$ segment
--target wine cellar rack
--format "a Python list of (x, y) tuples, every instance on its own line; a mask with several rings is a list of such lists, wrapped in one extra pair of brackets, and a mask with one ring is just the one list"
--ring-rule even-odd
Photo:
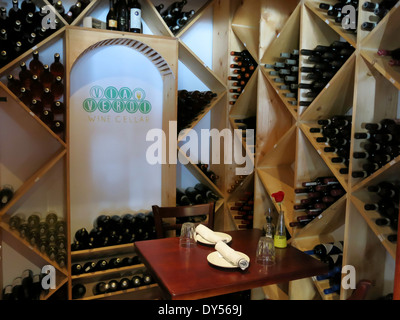
[[(71, 225), (69, 172), (70, 168), (68, 130), (65, 136), (58, 136), (7, 88), (6, 76), (11, 73), (18, 74), (19, 62), (29, 62), (34, 51), (51, 51), (55, 44), (61, 42), (63, 50), (60, 54), (66, 70), (70, 70), (79, 52), (104, 39), (114, 37), (153, 43), (165, 41), (164, 53), (168, 56), (168, 43), (176, 40), (177, 56), (170, 55), (167, 60), (181, 62), (206, 86), (218, 95), (190, 127), (194, 128), (207, 113), (211, 113), (211, 129), (238, 128), (235, 120), (257, 116), (257, 133), (254, 146), (242, 143), (254, 164), (254, 172), (237, 182), (236, 165), (210, 164), (210, 169), (221, 177), (214, 184), (179, 147), (178, 154), (187, 160), (186, 167), (193, 176), (220, 197), (216, 204), (215, 224), (218, 231), (239, 229), (239, 224), (231, 207), (248, 191), (254, 194), (253, 227), (262, 228), (267, 209), (280, 210), (271, 199), (271, 194), (281, 190), (286, 194), (282, 204), (291, 244), (303, 251), (312, 249), (317, 243), (344, 240), (343, 265), (353, 265), (357, 272), (357, 280), (368, 279), (374, 282), (369, 298), (377, 298), (393, 291), (393, 285), (396, 245), (387, 240), (388, 230), (375, 224), (374, 219), (362, 206), (372, 199), (366, 188), (381, 181), (398, 179), (399, 159), (395, 159), (367, 178), (357, 179), (339, 173), (340, 166), (332, 163), (309, 129), (316, 126), (316, 121), (338, 114), (349, 114), (353, 116), (352, 133), (361, 131), (361, 122), (377, 122), (386, 117), (397, 118), (398, 92), (400, 88), (399, 68), (389, 66), (387, 59), (375, 54), (379, 48), (391, 49), (399, 36), (395, 33), (398, 28), (400, 11), (398, 3), (371, 32), (362, 31), (359, 25), (369, 17), (361, 8), (365, 0), (359, 1), (357, 36), (332, 23), (319, 7), (320, 0), (287, 1), (271, 0), (212, 0), (196, 1), (196, 13), (176, 35), (171, 32), (155, 8), (162, 1), (140, 0), (143, 20), (154, 35), (138, 35), (115, 31), (82, 28), (83, 17), (95, 15), (108, 6), (108, 1), (93, 0), (70, 25), (55, 11), (62, 25), (59, 30), (0, 69), (0, 97), (6, 97), (7, 102), (0, 101), (1, 184), (12, 184), (16, 191), (13, 198), (0, 212), (0, 241), (10, 247), (35, 265), (53, 264), (56, 268), (56, 289), (42, 295), (40, 299), (65, 298), (72, 299), (72, 288), (75, 283), (84, 283), (90, 289), (101, 279), (113, 279), (143, 271), (143, 264), (76, 276), (71, 275), (71, 264), (118, 255), (126, 256), (134, 253), (134, 244), (72, 252), (69, 247), (67, 268), (60, 267), (9, 228), (8, 221), (13, 214), (32, 205), (46, 211), (53, 209)], [(311, 49), (320, 44), (327, 45), (339, 39), (346, 41), (356, 49), (327, 85), (307, 108), (292, 104), (274, 82), (263, 65), (276, 62), (280, 53), (304, 48)], [(297, 219), (293, 207), (297, 200), (294, 189), (300, 187), (301, 182), (328, 175), (335, 175), (347, 194), (303, 228), (291, 228), (288, 223)], [(275, 285), (262, 288), (262, 295), (272, 299), (347, 299), (352, 290), (341, 290), (340, 294), (325, 295), (322, 290), (329, 286), (326, 282), (313, 279), (302, 279), (286, 285)], [(214, 47), (212, 66), (207, 66), (182, 39), (187, 32), (211, 10), (213, 14), (213, 41), (207, 45)], [(232, 105), (229, 76), (232, 59), (229, 52), (247, 50), (258, 64), (238, 99)], [(81, 299), (154, 299), (159, 297), (158, 285), (152, 284), (143, 287), (97, 296), (89, 294)], [(175, 205), (176, 170), (173, 166), (163, 173), (163, 205)], [(176, 103), (177, 79), (167, 82), (172, 94), (165, 98), (163, 123), (176, 118)], [(75, 34), (75, 40), (83, 34), (80, 48), (68, 51), (68, 37)], [(4, 279), (3, 269), (6, 262), (3, 258), (3, 264), (0, 268), (0, 283), (2, 288), (13, 279)], [(68, 111), (69, 74), (67, 73), (64, 100)], [(350, 160), (349, 172), (359, 169), (356, 161)], [(359, 150), (358, 142), (352, 139), (350, 152)], [(48, 0), (36, 0), (37, 6), (49, 5)], [(68, 229), (68, 244), (72, 243), (72, 232)], [(300, 65), (305, 66), (305, 57), (300, 54)], [(73, 4), (73, 0), (64, 0), (66, 7)], [(172, 65), (173, 73), (178, 74), (177, 65)], [(334, 4), (334, 0), (327, 0), (322, 2)], [(6, 254), (3, 244), (1, 254)], [(235, 185), (233, 192), (227, 192)]]

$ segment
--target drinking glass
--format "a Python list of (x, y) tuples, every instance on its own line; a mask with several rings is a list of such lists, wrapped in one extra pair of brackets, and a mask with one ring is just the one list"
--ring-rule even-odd
[(184, 222), (182, 226), (180, 236), (180, 246), (183, 247), (192, 247), (196, 245), (195, 236), (195, 224), (190, 222)]
[(256, 255), (256, 259), (257, 263), (264, 265), (271, 265), (275, 263), (275, 248), (273, 239), (264, 236), (259, 239), (257, 247)]

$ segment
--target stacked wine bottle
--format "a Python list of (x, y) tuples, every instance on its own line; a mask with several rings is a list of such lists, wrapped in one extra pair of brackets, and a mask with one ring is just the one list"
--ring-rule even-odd
[(343, 241), (335, 241), (337, 242), (326, 243), (322, 243), (317, 245), (311, 250), (305, 251), (306, 254), (312, 255), (323, 262), (328, 264), (329, 270), (327, 274), (315, 277), (317, 281), (328, 280), (330, 287), (324, 290), (324, 294), (331, 294), (335, 293), (339, 294), (341, 286), (341, 274), (343, 258)]
[(382, 49), (378, 50), (377, 54), (380, 56), (388, 57), (392, 58), (389, 61), (389, 65), (394, 66), (399, 66), (400, 64), (400, 48), (399, 48), (392, 50), (388, 50)]
[(75, 238), (70, 250), (75, 251), (110, 246), (129, 243), (133, 243), (140, 240), (146, 240), (155, 238), (155, 229), (153, 213), (149, 212), (147, 213), (139, 213), (135, 214), (127, 213), (121, 216), (117, 215), (101, 215), (96, 218), (93, 224), (93, 228), (89, 231), (85, 228), (81, 228), (75, 232)]
[(85, 8), (89, 5), (91, 1), (89, 0), (81, 0), (77, 1), (72, 5), (70, 7), (68, 11), (65, 8), (62, 1), (53, 0), (48, 2), (52, 5), (53, 5), (54, 9), (60, 14), (68, 24), (71, 24)]
[(343, 168), (338, 169), (341, 174), (348, 174), (348, 170), (350, 154), (351, 131), (352, 125), (352, 116), (344, 115), (337, 115), (327, 119), (318, 120), (317, 123), (322, 127), (318, 128), (310, 128), (310, 133), (321, 133), (323, 137), (317, 137), (316, 140), (319, 143), (325, 143), (327, 146), (322, 150), (326, 153), (337, 155), (331, 158), (331, 163), (343, 164)]
[[(149, 285), (155, 282), (153, 279), (147, 272), (142, 274), (136, 274), (132, 276), (126, 276), (120, 279), (105, 280), (97, 283), (93, 288), (93, 295), (97, 295), (116, 292)], [(73, 286), (72, 291), (72, 299), (79, 299), (84, 297), (87, 291), (85, 284), (78, 283)]]
[(201, 163), (198, 163), (197, 165), (200, 170), (212, 181), (210, 182), (216, 183), (216, 182), (219, 178), (219, 176), (214, 172), (209, 169), (209, 165)]
[(367, 211), (375, 211), (379, 213), (381, 217), (375, 220), (376, 225), (381, 226), (389, 226), (393, 232), (386, 237), (389, 241), (394, 243), (397, 242), (398, 219), (399, 215), (399, 199), (400, 201), (399, 192), (400, 194), (399, 182), (383, 181), (375, 185), (368, 186), (368, 191), (376, 195), (381, 199), (378, 201), (373, 203), (369, 203), (364, 205), (364, 209)]
[(141, 6), (138, 0), (109, 0), (109, 9), (108, 13), (106, 17), (106, 29), (111, 30), (115, 30), (127, 32), (138, 33), (142, 33), (143, 29), (142, 18), (141, 19), (142, 13)]
[(78, 275), (95, 272), (103, 271), (113, 269), (130, 266), (141, 264), (140, 256), (136, 256), (129, 257), (131, 256), (123, 257), (114, 257), (107, 260), (102, 259), (95, 261), (88, 261), (84, 263), (76, 263), (72, 264), (71, 269), (71, 275)]
[(320, 45), (311, 50), (307, 49), (301, 49), (301, 55), (309, 57), (302, 62), (315, 65), (312, 67), (301, 67), (301, 73), (306, 73), (305, 79), (312, 81), (308, 83), (302, 82), (298, 85), (300, 89), (310, 90), (301, 96), (307, 98), (307, 100), (303, 100), (299, 102), (300, 106), (305, 107), (309, 106), (318, 95), (326, 86), (336, 73), (352, 54), (354, 52), (354, 48), (347, 42), (335, 41), (328, 46)]
[(22, 214), (18, 213), (10, 217), (9, 222), (9, 226), (11, 230), (14, 230), (19, 232), (20, 237), (28, 241), (30, 245), (37, 248), (42, 253), (47, 255), (51, 261), (56, 261), (61, 268), (66, 267), (67, 261), (67, 250), (66, 252), (67, 241), (66, 230), (67, 230), (65, 221), (59, 217), (56, 213), (52, 212), (48, 213), (44, 218), (38, 211), (26, 217)]
[[(199, 183), (192, 187), (187, 187), (184, 191), (180, 188), (176, 188), (176, 202), (177, 206), (183, 206), (203, 204), (212, 202), (216, 202), (219, 198), (214, 192), (204, 185)], [(177, 223), (191, 222), (198, 223), (203, 222), (207, 219), (207, 215), (198, 215), (200, 216), (195, 216), (183, 218), (177, 218)]]
[(188, 22), (192, 18), (195, 13), (194, 10), (187, 11), (183, 11), (184, 6), (187, 4), (187, 0), (180, 1), (175, 1), (165, 9), (163, 4), (156, 5), (156, 10), (158, 11), (170, 30), (175, 34), (179, 32)]
[(290, 227), (303, 227), (313, 220), (345, 194), (345, 191), (335, 177), (331, 176), (319, 177), (312, 181), (302, 183), (302, 188), (296, 188), (294, 193), (298, 196), (305, 195), (306, 197), (300, 200), (300, 203), (294, 205), (294, 211), (303, 213), (302, 215), (297, 217), (297, 221), (290, 222)]
[(270, 69), (269, 74), (273, 79), (279, 90), (284, 91), (283, 95), (292, 106), (297, 106), (298, 102), (298, 84), (299, 62), (299, 51), (300, 50), (296, 49), (291, 52), (284, 52), (280, 53), (280, 61), (278, 61), (273, 64), (265, 64), (265, 69)]
[(43, 289), (42, 284), (42, 279), (45, 274), (33, 274), (32, 270), (27, 269), (23, 271), (21, 276), (14, 279), (11, 285), (6, 285), (3, 289), (2, 296), (2, 300), (18, 300), (22, 301), (35, 300), (40, 300), (41, 293), (45, 293), (48, 291)]
[(233, 193), (239, 186), (243, 185), (243, 181), (246, 179), (247, 175), (237, 175), (235, 180), (233, 184), (231, 186), (227, 191), (229, 193)]
[(362, 123), (361, 127), (367, 130), (367, 132), (357, 132), (354, 136), (355, 139), (361, 139), (366, 140), (359, 145), (364, 151), (358, 151), (353, 153), (353, 157), (362, 161), (362, 170), (352, 172), (352, 178), (364, 178), (370, 175), (400, 155), (400, 122), (396, 119), (384, 119), (376, 123)]
[(237, 223), (239, 229), (253, 229), (254, 205), (254, 192), (244, 192), (242, 197), (234, 203), (234, 206), (231, 206), (230, 209), (233, 216)]
[(205, 109), (217, 95), (211, 91), (204, 91), (202, 92), (197, 90), (193, 91), (181, 90), (178, 93), (178, 133), (185, 128), (189, 128), (192, 123), (200, 118)]
[(65, 106), (63, 102), (64, 90), (64, 86), (63, 82), (65, 69), (60, 60), (60, 54), (54, 53), (54, 60), (50, 65), (41, 63), (38, 51), (34, 51), (32, 55), (33, 57), (28, 66), (25, 62), (20, 62), (20, 70), (17, 77), (9, 73), (8, 78), (7, 87), (38, 117), (55, 133), (61, 135), (64, 133), (65, 126), (64, 122)]
[(230, 54), (233, 60), (230, 66), (231, 71), (232, 75), (228, 76), (228, 80), (231, 81), (229, 92), (232, 94), (229, 101), (230, 105), (234, 105), (236, 101), (239, 97), (257, 67), (257, 63), (251, 55), (248, 50), (239, 51), (231, 51)]
[(198, 183), (193, 187), (187, 187), (184, 192), (179, 188), (176, 189), (177, 195), (176, 193), (177, 199), (177, 206), (185, 206), (190, 205), (203, 204), (217, 201), (219, 198), (215, 193), (203, 184)]
[[(30, 49), (56, 31), (62, 26), (58, 18), (49, 18), (47, 7), (37, 8), (34, 1), (28, 0), (23, 0), (20, 7), (18, 0), (12, 0), (12, 8), (10, 8), (7, 16), (7, 11), (5, 7), (0, 7), (0, 68)], [(43, 27), (42, 22), (45, 19), (51, 19), (45, 22), (51, 27), (47, 28)]]
[(3, 185), (0, 189), (0, 210), (7, 205), (7, 203), (11, 200), (14, 195), (14, 188), (10, 185)]
[(379, 23), (389, 12), (396, 4), (399, 0), (384, 0), (379, 3), (371, 2), (364, 2), (362, 6), (363, 11), (371, 12), (371, 16), (369, 18), (370, 21), (363, 22), (361, 26), (361, 29), (365, 31), (370, 31), (374, 29)]
[[(320, 3), (319, 8), (323, 10), (331, 20), (338, 25), (340, 25), (344, 31), (355, 33), (357, 32), (358, 18), (358, 0), (339, 0), (335, 4), (325, 3)], [(344, 7), (351, 5), (355, 10), (355, 21), (346, 20), (348, 21), (343, 21), (348, 15), (348, 10), (343, 10)], [(345, 26), (345, 28), (342, 27)]]

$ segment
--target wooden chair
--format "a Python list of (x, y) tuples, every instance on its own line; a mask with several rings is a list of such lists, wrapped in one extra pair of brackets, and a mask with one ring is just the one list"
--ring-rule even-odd
[(362, 280), (361, 280), (357, 283), (356, 288), (351, 295), (347, 300), (365, 300), (367, 294), (369, 290), (372, 285), (372, 282), (369, 280), (364, 280), (366, 279)]
[(163, 219), (171, 218), (194, 217), (192, 216), (206, 215), (209, 217), (204, 224), (211, 229), (215, 228), (214, 227), (214, 209), (215, 211), (214, 202), (205, 204), (189, 206), (167, 207), (160, 207), (156, 205), (152, 206), (155, 223), (157, 238), (166, 238), (166, 231), (171, 230), (180, 230), (182, 225), (174, 223), (175, 224), (167, 224), (163, 222)]

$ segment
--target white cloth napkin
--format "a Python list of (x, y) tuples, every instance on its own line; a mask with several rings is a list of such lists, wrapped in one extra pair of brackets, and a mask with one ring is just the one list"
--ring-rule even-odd
[(224, 258), (225, 259), (234, 265), (239, 267), (242, 271), (243, 270), (247, 269), (249, 265), (249, 261), (246, 259), (236, 251), (225, 243), (221, 241), (219, 241), (215, 246), (215, 248)]
[(220, 236), (215, 233), (215, 232), (204, 225), (203, 224), (199, 224), (196, 228), (195, 230), (197, 234), (198, 234), (206, 240), (212, 243), (216, 243), (219, 241), (225, 241), (225, 242), (227, 241)]

